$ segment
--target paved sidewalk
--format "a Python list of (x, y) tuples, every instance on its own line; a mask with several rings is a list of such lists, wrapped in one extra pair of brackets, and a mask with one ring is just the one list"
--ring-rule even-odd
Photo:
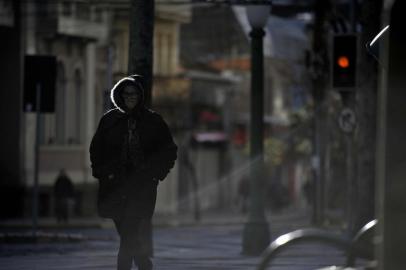
[[(241, 239), (245, 218), (242, 216), (229, 213), (203, 215), (200, 225), (196, 223), (189, 216), (177, 221), (168, 217), (157, 217), (155, 221), (154, 238), (154, 260), (155, 269), (164, 270), (218, 269), (230, 270), (255, 269), (260, 258), (241, 255)], [(0, 244), (0, 269), (15, 270), (27, 270), (44, 269), (66, 270), (70, 269), (85, 270), (97, 269), (102, 270), (114, 270), (118, 243), (118, 238), (113, 228), (93, 228), (89, 227), (81, 229), (72, 227), (63, 231), (70, 233), (81, 233), (89, 240), (77, 243), (45, 243), (34, 245)], [(328, 265), (343, 264), (343, 254), (335, 250), (316, 244), (305, 244), (293, 248), (278, 258), (270, 269), (289, 270), (313, 269)], [(272, 238), (295, 229), (309, 226), (308, 218), (303, 212), (285, 212), (287, 213), (270, 215), (268, 220), (270, 225)], [(172, 222), (178, 222), (177, 226), (170, 226)], [(160, 222), (158, 218), (163, 218)]]
[[(219, 211), (201, 212), (199, 221), (194, 220), (193, 213), (178, 214), (174, 215), (154, 214), (153, 223), (155, 227), (165, 227), (169, 226), (173, 227), (180, 226), (220, 225), (229, 224), (243, 224), (246, 222), (247, 218), (246, 214), (234, 211), (227, 211)], [(113, 228), (114, 226), (113, 222), (109, 219), (104, 219), (97, 217), (87, 217), (83, 218), (77, 217), (71, 218), (67, 224), (58, 224), (55, 218), (48, 217), (38, 219), (38, 228), (43, 230), (64, 229), (104, 228)], [(267, 213), (268, 222), (272, 223), (272, 219), (276, 219), (278, 224), (287, 220), (295, 219), (305, 224), (309, 224), (309, 214), (304, 210), (291, 210), (287, 209), (282, 212), (276, 213)], [(0, 231), (15, 230), (30, 230), (32, 227), (32, 221), (29, 217), (24, 219), (18, 219), (0, 220)]]

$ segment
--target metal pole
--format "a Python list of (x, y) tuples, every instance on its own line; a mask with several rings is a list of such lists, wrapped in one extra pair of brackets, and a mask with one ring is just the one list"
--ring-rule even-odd
[(142, 76), (144, 85), (146, 106), (150, 107), (152, 103), (153, 70), (153, 43), (154, 23), (155, 1), (135, 0), (131, 0), (131, 6), (130, 27), (129, 40), (128, 74), (138, 74)]
[(36, 107), (35, 105), (36, 113), (36, 134), (35, 143), (34, 174), (33, 192), (32, 197), (32, 232), (34, 237), (36, 236), (38, 227), (38, 185), (39, 163), (39, 152), (40, 136), (41, 118), (40, 120), (41, 97), (41, 87), (40, 83), (37, 83), (36, 88)]
[(263, 149), (263, 135), (264, 131), (263, 118), (263, 82), (264, 78), (263, 73), (263, 37), (265, 33), (263, 29), (253, 29), (250, 34), (251, 38), (251, 93), (251, 115), (250, 154), (250, 159), (251, 163), (250, 170), (250, 189), (249, 187), (250, 197), (249, 220), (245, 225), (243, 235), (243, 253), (250, 255), (259, 255), (269, 245), (270, 239), (270, 235), (269, 226), (266, 220), (264, 210), (264, 176), (263, 172), (264, 168)]
[(314, 148), (315, 152), (314, 161), (315, 176), (314, 189), (314, 195), (315, 193), (314, 201), (314, 205), (313, 222), (317, 225), (321, 225), (323, 220), (322, 213), (323, 195), (322, 193), (323, 187), (322, 183), (323, 179), (321, 175), (323, 169), (321, 163), (323, 156), (322, 157), (321, 146), (322, 142), (321, 141), (322, 135), (321, 122), (322, 122), (320, 113), (322, 105), (320, 99), (315, 101), (315, 121)]
[(354, 183), (352, 175), (352, 167), (353, 163), (352, 154), (352, 139), (351, 134), (347, 134), (346, 138), (347, 154), (347, 174), (346, 172), (347, 180), (347, 194), (348, 192), (347, 199), (347, 232), (350, 237), (353, 234), (354, 230), (354, 212), (355, 212), (353, 208), (356, 207), (354, 195), (354, 191), (355, 191), (354, 187)]
[[(152, 102), (153, 69), (153, 43), (154, 23), (155, 1), (135, 0), (131, 0), (130, 17), (129, 47), (128, 66), (128, 74), (138, 74), (143, 76), (143, 80), (145, 93), (145, 101), (147, 106), (150, 107)], [(153, 257), (153, 244), (152, 235), (153, 231), (151, 226), (149, 229), (149, 248), (149, 254)], [(150, 221), (149, 224), (153, 224)]]
[(326, 121), (326, 112), (325, 97), (327, 89), (327, 78), (325, 75), (325, 70), (328, 70), (327, 61), (328, 57), (327, 50), (326, 26), (327, 14), (330, 9), (331, 1), (329, 0), (315, 0), (315, 11), (313, 45), (313, 52), (315, 55), (315, 73), (316, 75), (313, 81), (314, 90), (313, 92), (315, 105), (314, 114), (314, 132), (314, 148), (315, 168), (315, 200), (313, 221), (316, 225), (320, 225), (323, 223), (325, 214), (325, 197), (323, 192), (324, 188), (325, 174), (325, 157), (326, 129), (325, 125)]
[(351, 0), (350, 7), (350, 15), (351, 25), (351, 29), (352, 33), (356, 33), (356, 0)]

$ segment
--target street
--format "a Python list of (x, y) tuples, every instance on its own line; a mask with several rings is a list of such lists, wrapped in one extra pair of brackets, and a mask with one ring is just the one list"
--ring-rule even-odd
[[(254, 269), (258, 264), (260, 258), (242, 255), (241, 247), (243, 224), (231, 219), (227, 221), (225, 217), (221, 222), (203, 222), (199, 225), (157, 226), (154, 230), (154, 256), (153, 261), (156, 269), (164, 270), (203, 269)], [(91, 228), (83, 229), (73, 228), (63, 231), (67, 233), (80, 233), (89, 240), (77, 243), (67, 243), (13, 244), (0, 244), (0, 269), (14, 270), (59, 269), (78, 269), (82, 270), (99, 269), (115, 269), (118, 246), (118, 238), (113, 228), (99, 229)], [(290, 270), (315, 269), (329, 265), (342, 265), (345, 259), (342, 253), (337, 250), (318, 244), (299, 244), (285, 252), (273, 262), (271, 269)], [(293, 214), (272, 216), (269, 220), (273, 239), (280, 235), (292, 230), (308, 226), (307, 217)]]

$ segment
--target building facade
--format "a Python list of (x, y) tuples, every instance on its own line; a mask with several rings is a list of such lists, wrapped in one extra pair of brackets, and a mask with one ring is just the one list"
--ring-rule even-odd
[[(73, 1), (37, 2), (24, 2), (25, 18), (23, 29), (25, 44), (25, 55), (50, 55), (56, 57), (55, 113), (42, 113), (40, 118), (39, 176), (39, 216), (53, 216), (54, 209), (53, 185), (61, 169), (65, 170), (75, 186), (75, 203), (72, 212), (77, 215), (91, 215), (95, 213), (95, 181), (91, 175), (89, 160), (88, 148), (97, 123), (96, 112), (101, 111), (104, 90), (107, 86), (107, 47), (110, 31), (109, 13), (106, 6), (101, 5), (88, 1)], [(25, 213), (29, 213), (31, 201), (30, 194), (33, 185), (35, 153), (35, 136), (36, 118), (35, 113), (24, 113), (23, 117), (24, 121), (24, 148), (24, 173), (23, 180), (26, 187), (26, 206)]]

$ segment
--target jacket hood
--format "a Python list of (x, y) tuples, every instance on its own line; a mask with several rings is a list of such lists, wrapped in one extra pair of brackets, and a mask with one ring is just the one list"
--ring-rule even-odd
[(131, 75), (123, 78), (116, 83), (111, 90), (110, 97), (111, 100), (115, 108), (117, 108), (120, 112), (125, 113), (129, 113), (127, 110), (123, 100), (121, 96), (121, 93), (125, 87), (125, 86), (130, 85), (135, 86), (135, 89), (139, 92), (140, 96), (140, 100), (137, 106), (135, 111), (138, 111), (144, 108), (145, 104), (144, 93), (144, 89), (141, 82), (142, 80), (142, 76), (135, 74), (136, 75)]

